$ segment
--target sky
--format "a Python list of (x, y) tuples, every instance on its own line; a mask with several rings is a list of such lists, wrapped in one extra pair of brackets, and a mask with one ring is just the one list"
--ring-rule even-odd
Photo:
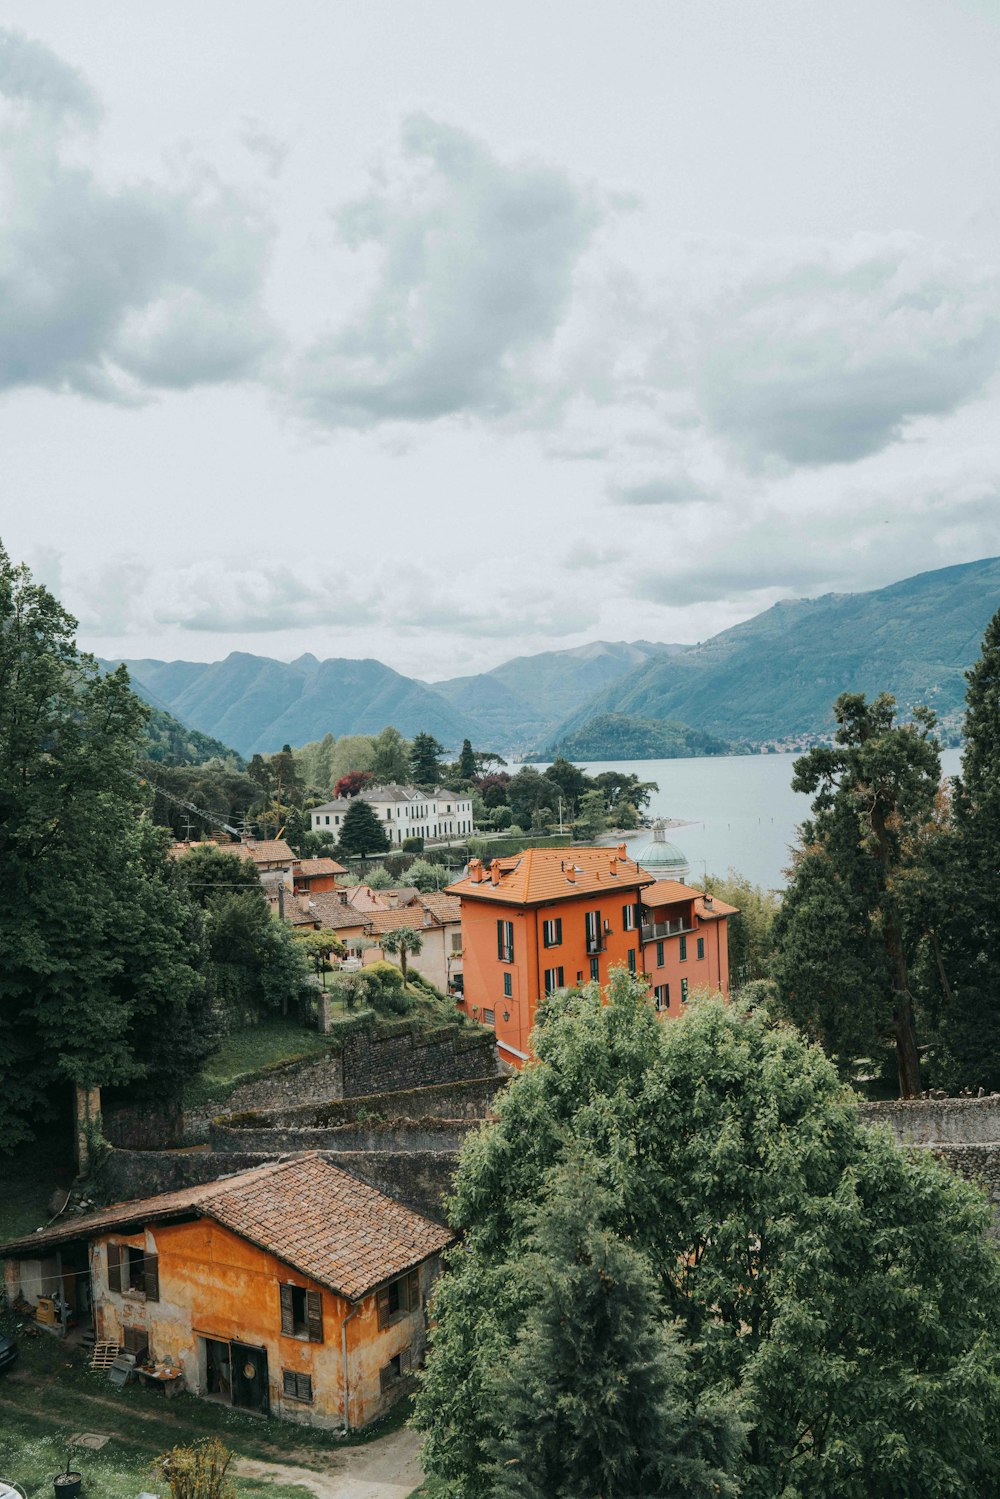
[(420, 0), (170, 1), (7, 0), (0, 13), (0, 538), (79, 618), (81, 644), (102, 656), (216, 661), (235, 649), (276, 657), (372, 657), (429, 681), (489, 668), (512, 656), (602, 639), (701, 640), (786, 598), (875, 588), (917, 572), (1000, 553), (1000, 0), (625, 0)]

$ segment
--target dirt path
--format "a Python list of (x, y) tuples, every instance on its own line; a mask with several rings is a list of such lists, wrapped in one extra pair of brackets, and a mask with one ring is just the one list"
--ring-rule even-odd
[(308, 1489), (319, 1499), (406, 1499), (421, 1482), (423, 1476), (419, 1463), (419, 1439), (415, 1433), (404, 1429), (374, 1440), (364, 1446), (344, 1449), (335, 1455), (336, 1471), (323, 1473), (278, 1462), (272, 1463), (241, 1458), (233, 1467), (240, 1476), (267, 1478), (279, 1483), (300, 1485)]

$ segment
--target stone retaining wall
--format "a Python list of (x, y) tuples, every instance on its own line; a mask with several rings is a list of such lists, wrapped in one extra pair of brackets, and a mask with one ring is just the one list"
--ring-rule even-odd
[(424, 1118), (456, 1120), (478, 1120), (490, 1113), (497, 1094), (507, 1079), (495, 1077), (469, 1081), (359, 1096), (355, 1098), (267, 1109), (237, 1110), (216, 1116), (214, 1123), (237, 1129), (286, 1128), (334, 1128), (352, 1123), (374, 1124), (402, 1120), (411, 1121)]
[[(144, 1151), (112, 1150), (102, 1166), (102, 1197), (109, 1202), (146, 1197), (218, 1179), (289, 1154), (280, 1150), (221, 1154), (207, 1151)], [(450, 1189), (456, 1160), (453, 1152), (417, 1151), (398, 1152), (388, 1151), (322, 1151), (324, 1158), (389, 1196), (440, 1222), (444, 1222), (443, 1201)]]
[(940, 1144), (957, 1145), (1000, 1144), (1000, 1095), (980, 1098), (924, 1099), (867, 1103), (861, 1105), (862, 1118), (868, 1123), (882, 1123), (889, 1126), (900, 1143), (932, 1146)]
[(457, 1154), (467, 1134), (478, 1127), (479, 1120), (395, 1120), (386, 1125), (347, 1124), (332, 1128), (260, 1125), (235, 1127), (223, 1121), (214, 1121), (209, 1129), (211, 1150), (217, 1153), (326, 1151), (414, 1153), (425, 1152)]

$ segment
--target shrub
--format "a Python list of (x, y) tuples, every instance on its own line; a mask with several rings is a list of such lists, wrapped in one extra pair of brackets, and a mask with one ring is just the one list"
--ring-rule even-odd
[(417, 853), (422, 853), (424, 849), (424, 841), (423, 837), (412, 836), (404, 839), (401, 845), (402, 852)]

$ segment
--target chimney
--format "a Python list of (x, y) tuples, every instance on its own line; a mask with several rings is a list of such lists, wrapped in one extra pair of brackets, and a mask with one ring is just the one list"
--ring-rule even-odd
[(618, 863), (617, 858), (613, 856), (610, 861), (609, 872), (612, 877), (617, 877), (618, 871)]
[(618, 859), (624, 861), (626, 858), (626, 847), (625, 843), (620, 843), (617, 847), (616, 851)]
[(713, 897), (709, 894), (705, 893), (702, 898), (704, 905), (710, 909), (713, 905)]
[(469, 860), (469, 877), (470, 881), (477, 884), (482, 882), (483, 876), (483, 867), (481, 859), (476, 857)]
[(492, 859), (490, 865), (490, 880), (493, 885), (498, 885), (500, 878), (500, 864), (499, 859)]

